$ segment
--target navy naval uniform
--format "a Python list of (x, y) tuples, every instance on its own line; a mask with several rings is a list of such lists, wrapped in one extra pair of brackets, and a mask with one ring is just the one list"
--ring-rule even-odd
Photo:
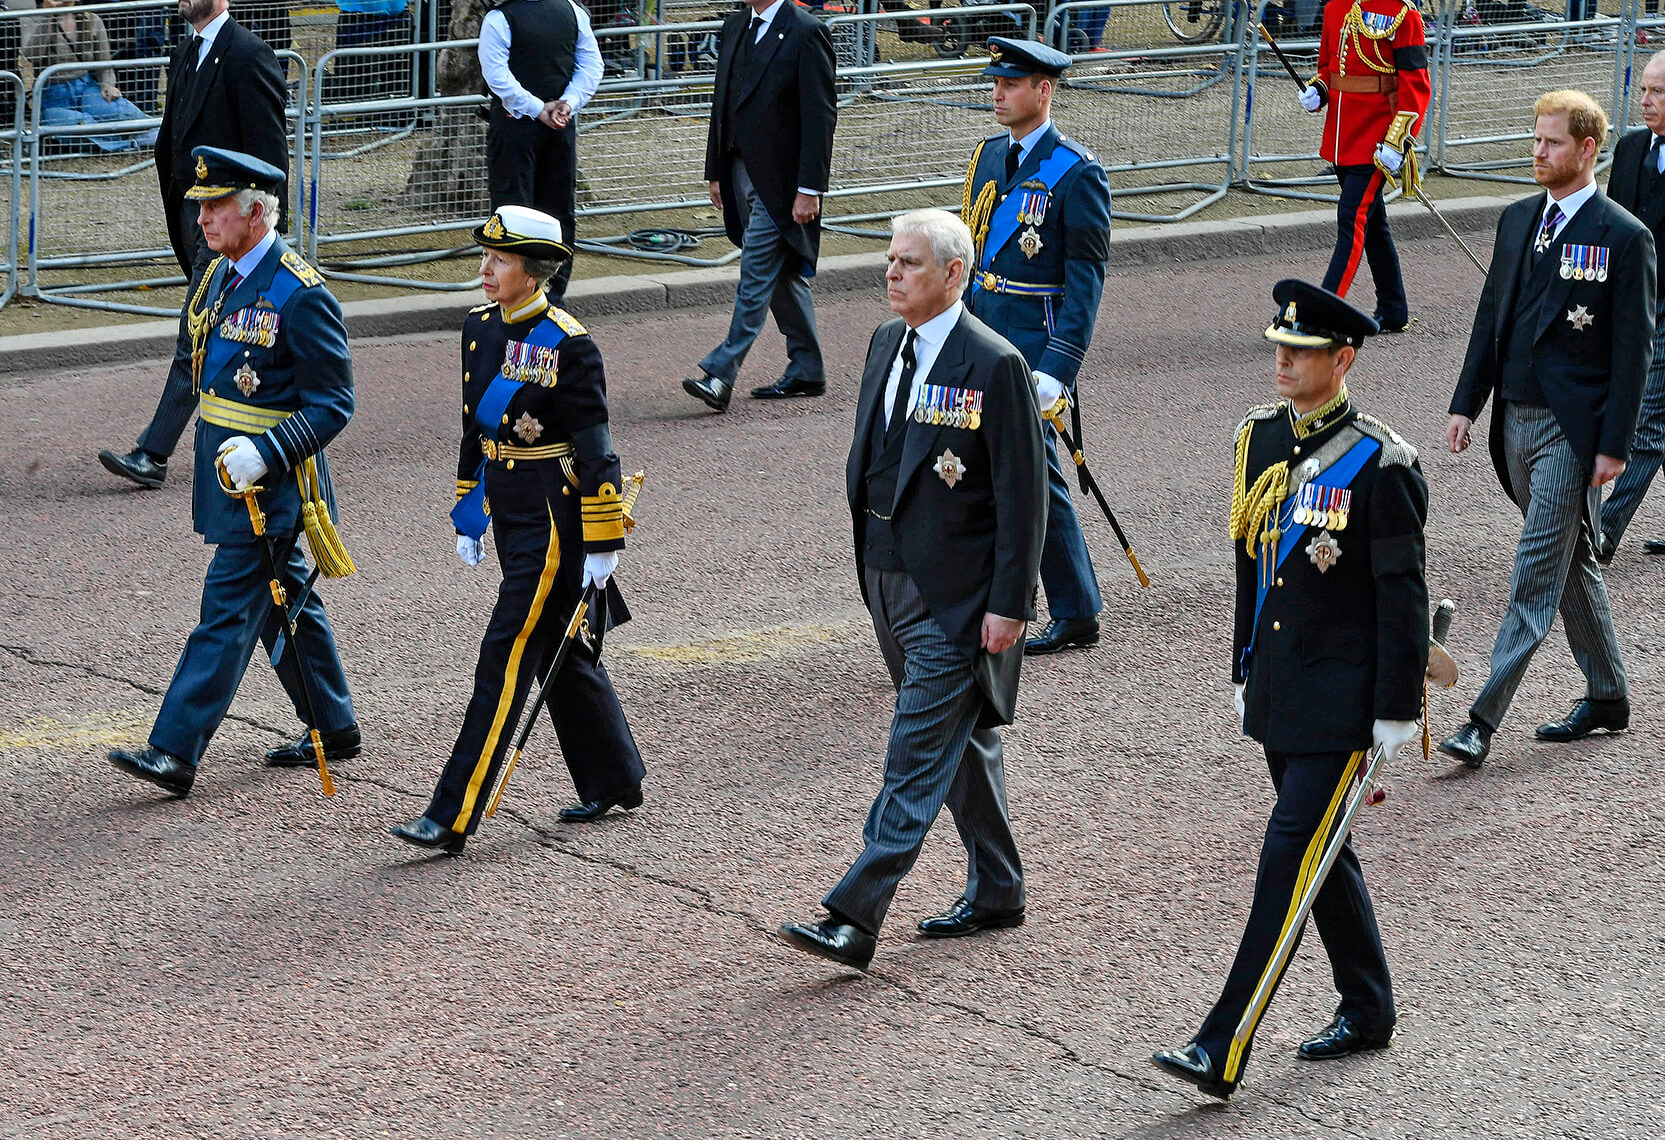
[[(462, 432), (457, 471), (457, 533), (479, 538), (488, 515), (503, 578), (483, 640), (464, 723), (425, 816), (465, 837), (477, 828), (517, 729), (534, 678), (544, 678), (580, 596), (584, 555), (623, 549), (624, 521), (619, 462), (611, 447), (602, 357), (585, 328), (541, 293), (508, 316), (494, 303), (470, 311), (462, 336)], [(580, 801), (604, 800), (642, 782), (644, 766), (606, 669), (582, 639), (568, 654), (546, 704)], [(621, 624), (629, 616), (614, 580), (608, 580), (603, 610), (591, 610), (590, 623)]]
[[(150, 737), (150, 745), (194, 766), (228, 710), (258, 639), (270, 654), (283, 628), (269, 589), (270, 578), (243, 499), (223, 493), (215, 465), (220, 445), (234, 436), (249, 436), (268, 467), (259, 498), (292, 604), (299, 595), (308, 570), (297, 540), (303, 528), (303, 501), (316, 498), (337, 518), (332, 483), (323, 449), (348, 423), (354, 408), (353, 375), (341, 309), (315, 270), (273, 233), (270, 246), (247, 277), (239, 278), (229, 257), (212, 261), (181, 317), (182, 327), (207, 320), (194, 451), (193, 524), (215, 550), (204, 584), (199, 624), (188, 638)], [(348, 687), (321, 597), (312, 589), (294, 616), (316, 683), (317, 726), (325, 735), (357, 724)], [(307, 723), (305, 699), (292, 645), (286, 642), (274, 668), (302, 723)]]
[[(976, 242), (976, 264), (966, 302), (972, 313), (1019, 349), (1032, 370), (1054, 376), (1076, 401), (1078, 375), (1091, 339), (1103, 290), (1110, 236), (1110, 190), (1104, 171), (1090, 152), (1048, 122), (1011, 177), (1006, 177), (1011, 136), (1006, 132), (986, 138), (975, 151), (965, 179), (961, 212)], [(1049, 478), (1048, 520), (1040, 573), (1052, 619), (1094, 619), (1102, 607), (1099, 587), (1057, 449), (1057, 433), (1047, 424), (1045, 432)], [(1079, 444), (1081, 429), (1077, 414), (1074, 431)]]

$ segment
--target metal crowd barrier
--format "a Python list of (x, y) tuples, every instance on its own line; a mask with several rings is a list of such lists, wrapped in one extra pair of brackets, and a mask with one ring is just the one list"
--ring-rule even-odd
[(21, 197), (22, 142), (24, 133), (25, 88), (21, 77), (9, 71), (0, 71), (0, 100), (11, 100), (12, 111), (0, 135), (0, 158), (9, 170), (6, 176), (9, 198), (6, 210), (4, 246), (0, 250), (0, 270), (5, 276), (4, 289), (0, 293), (0, 308), (19, 290), (19, 238), (21, 215)]

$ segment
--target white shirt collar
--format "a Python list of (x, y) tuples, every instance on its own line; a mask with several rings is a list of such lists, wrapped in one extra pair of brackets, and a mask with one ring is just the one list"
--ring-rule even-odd
[(1650, 146), (1649, 155), (1654, 159), (1656, 171), (1665, 171), (1665, 144), (1665, 136), (1659, 135), (1653, 135), (1650, 139)]
[(767, 7), (760, 13), (753, 9), (752, 14), (763, 21), (763, 25), (759, 30), (759, 35), (768, 29), (785, 0), (775, 0), (775, 2)]
[[(1582, 206), (1595, 194), (1597, 187), (1593, 180), (1584, 187), (1571, 193), (1560, 199), (1555, 199), (1552, 194), (1549, 199), (1559, 206), (1563, 216), (1562, 226), (1569, 222)], [(1544, 210), (1546, 216), (1549, 206), (1547, 201)]]
[(1010, 142), (1015, 142), (1020, 146), (1023, 158), (1027, 158), (1030, 153), (1051, 124), (1049, 118), (1021, 139), (1009, 135)]
[(278, 237), (275, 230), (269, 228), (265, 234), (252, 249), (234, 261), (234, 272), (246, 278), (257, 268)]
[(940, 347), (959, 321), (964, 309), (963, 301), (957, 299), (951, 307), (924, 322), (914, 330), (920, 339), (929, 343), (934, 347)]

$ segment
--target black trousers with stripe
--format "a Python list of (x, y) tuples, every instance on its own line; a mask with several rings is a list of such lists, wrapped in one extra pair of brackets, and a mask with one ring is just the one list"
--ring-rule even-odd
[[(532, 684), (545, 675), (579, 598), (582, 555), (575, 498), (560, 501), (561, 525), (557, 528), (550, 504), (541, 497), (524, 512), (515, 510), (507, 496), (493, 496), (493, 539), (504, 578), (481, 645), (472, 693), (459, 735), (426, 815), (462, 834), (474, 833), (516, 734)], [(642, 782), (644, 765), (604, 665), (579, 644), (569, 652), (546, 706), (580, 801), (603, 799)], [(522, 764), (516, 778), (522, 789), (533, 774)]]
[[(1232, 1037), (1268, 967), (1276, 946), (1341, 817), (1364, 753), (1266, 754), (1278, 796), (1263, 843), (1249, 918), (1222, 994), (1195, 1037), (1229, 1082), (1240, 1080), (1252, 1041), (1234, 1052)], [(1343, 849), (1315, 901), (1312, 915), (1331, 963), (1335, 986), (1342, 997), (1338, 1011), (1368, 1035), (1386, 1034), (1395, 1021), (1391, 982), (1374, 913), (1351, 842)]]
[(1332, 168), (1340, 184), (1337, 243), (1322, 286), (1343, 297), (1348, 296), (1361, 260), (1368, 262), (1376, 293), (1375, 311), (1386, 322), (1397, 327), (1407, 321), (1409, 312), (1398, 255), (1389, 228), (1383, 196), (1384, 182), (1381, 172), (1373, 165), (1351, 165)]

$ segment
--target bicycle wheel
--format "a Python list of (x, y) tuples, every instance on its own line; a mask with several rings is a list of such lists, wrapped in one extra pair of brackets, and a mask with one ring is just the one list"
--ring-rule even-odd
[(1162, 7), (1163, 17), (1172, 34), (1182, 42), (1190, 44), (1206, 42), (1216, 38), (1224, 19), (1226, 0), (1164, 0)]

